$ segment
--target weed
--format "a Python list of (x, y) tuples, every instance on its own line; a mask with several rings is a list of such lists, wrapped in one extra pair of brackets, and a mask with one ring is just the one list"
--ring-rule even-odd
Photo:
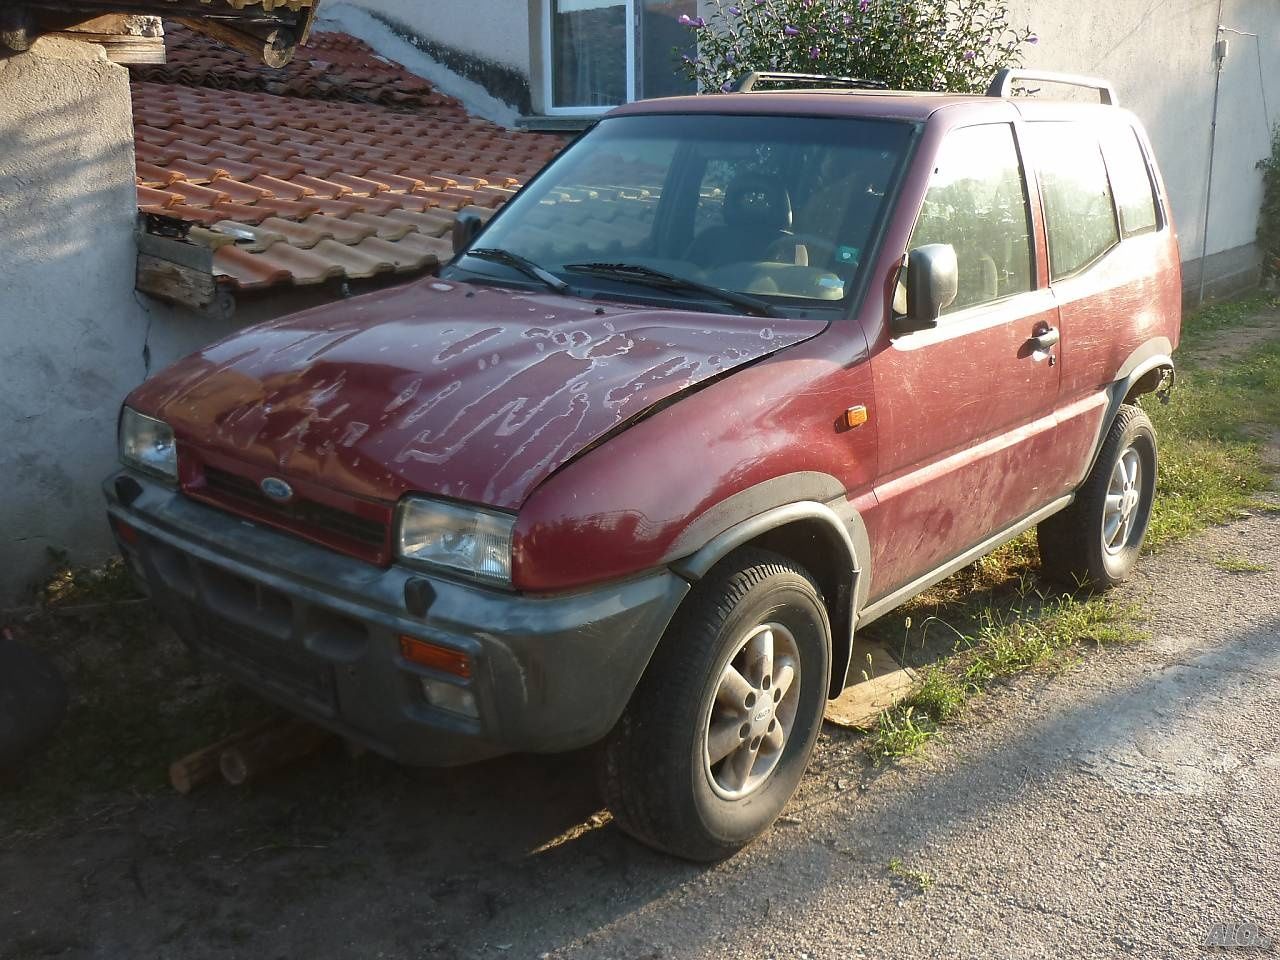
[(931, 665), (924, 670), (919, 686), (902, 702), (901, 706), (913, 709), (936, 724), (948, 722), (958, 716), (971, 694), (978, 690), (975, 684), (959, 678), (936, 665)]
[(890, 859), (887, 866), (890, 873), (895, 877), (915, 887), (917, 893), (926, 893), (934, 885), (934, 878), (927, 872), (907, 867), (901, 858), (895, 857)]
[(1219, 569), (1231, 573), (1249, 573), (1266, 572), (1272, 569), (1268, 565), (1249, 560), (1242, 557), (1223, 554), (1214, 559), (1214, 563)]
[(910, 756), (922, 748), (924, 744), (937, 735), (937, 723), (911, 705), (898, 705), (881, 713), (870, 735), (868, 749), (875, 762)]

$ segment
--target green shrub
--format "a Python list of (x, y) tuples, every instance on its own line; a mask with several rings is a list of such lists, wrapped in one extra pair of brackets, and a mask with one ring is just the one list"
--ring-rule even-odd
[(883, 82), (892, 88), (960, 92), (982, 92), (1000, 67), (1020, 65), (1022, 46), (1038, 42), (1031, 29), (1011, 26), (1006, 6), (998, 0), (716, 0), (712, 0), (709, 17), (680, 18), (695, 34), (699, 54), (683, 58), (685, 73), (707, 92), (729, 89), (735, 79), (754, 69), (850, 76)]
[(1264, 274), (1270, 276), (1280, 276), (1280, 123), (1273, 129), (1271, 156), (1259, 162), (1258, 166), (1263, 172), (1264, 195), (1258, 223), (1257, 240), (1259, 248), (1263, 255)]

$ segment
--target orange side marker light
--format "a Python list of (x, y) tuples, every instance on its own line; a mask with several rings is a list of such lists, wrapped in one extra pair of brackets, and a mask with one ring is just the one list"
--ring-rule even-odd
[(844, 418), (847, 427), (851, 428), (855, 428), (866, 423), (869, 419), (866, 407), (863, 405), (857, 405), (849, 408), (845, 411)]
[(444, 672), (468, 680), (472, 675), (472, 664), (470, 658), (465, 654), (455, 650), (434, 644), (406, 635), (401, 635), (399, 639), (401, 652), (405, 659), (417, 664)]

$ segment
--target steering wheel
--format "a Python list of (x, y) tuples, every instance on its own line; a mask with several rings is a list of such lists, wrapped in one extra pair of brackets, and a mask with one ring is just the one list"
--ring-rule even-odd
[[(813, 266), (815, 260), (824, 259), (829, 264), (834, 264), (837, 258), (838, 245), (828, 239), (812, 234), (801, 233), (779, 239), (770, 245), (767, 255), (770, 259), (778, 262), (795, 263), (795, 247), (804, 246), (808, 253), (808, 265)], [(815, 257), (815, 251), (820, 255)]]

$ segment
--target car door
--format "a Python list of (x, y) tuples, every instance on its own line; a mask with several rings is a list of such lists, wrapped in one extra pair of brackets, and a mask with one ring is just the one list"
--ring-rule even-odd
[(1128, 358), (1145, 345), (1167, 355), (1173, 346), (1164, 336), (1164, 318), (1177, 311), (1176, 259), (1170, 256), (1169, 225), (1157, 201), (1156, 186), (1134, 128), (1119, 113), (1105, 121), (1035, 120), (1024, 124), (1025, 138), (1043, 201), (1050, 281), (1058, 307), (1062, 341), (1069, 351), (1062, 361), (1059, 409), (1059, 444), (1064, 456), (1074, 452), (1073, 486), (1083, 481), (1101, 432), (1109, 398), (1108, 391)]
[(928, 189), (907, 250), (935, 242), (954, 246), (959, 268), (959, 292), (934, 329), (893, 337), (871, 358), (880, 432), (875, 507), (867, 521), (873, 551), (871, 600), (881, 598), (925, 575), (1028, 516), (1063, 494), (1068, 471), (1054, 451), (1055, 408), (1059, 390), (1058, 346), (1039, 350), (1034, 337), (1057, 332), (1057, 308), (1045, 276), (1035, 185), (1027, 179), (1013, 123), (990, 123), (952, 129), (939, 145)]

